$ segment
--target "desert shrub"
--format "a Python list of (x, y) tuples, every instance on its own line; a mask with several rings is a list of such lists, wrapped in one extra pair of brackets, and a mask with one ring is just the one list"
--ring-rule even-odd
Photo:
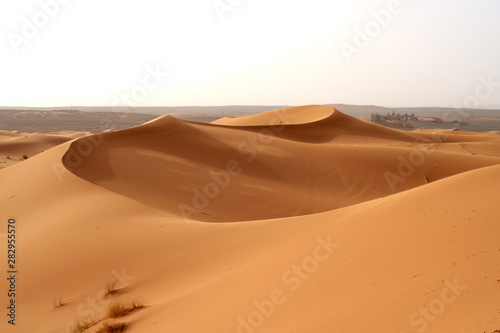
[(105, 297), (106, 297), (113, 294), (117, 292), (116, 285), (116, 280), (113, 279), (109, 281), (105, 287), (104, 296)]
[(126, 324), (122, 323), (113, 323), (105, 322), (97, 331), (96, 333), (117, 333), (124, 332), (126, 328)]
[(110, 318), (115, 318), (122, 317), (126, 315), (135, 309), (142, 307), (141, 303), (134, 299), (134, 300), (130, 301), (116, 300), (118, 301), (111, 302), (108, 306), (107, 312), (107, 316)]

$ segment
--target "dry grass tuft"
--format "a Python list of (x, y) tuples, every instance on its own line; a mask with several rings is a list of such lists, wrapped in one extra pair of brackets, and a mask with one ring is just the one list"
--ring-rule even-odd
[[(84, 333), (88, 332), (99, 333), (118, 333), (125, 332), (128, 326), (126, 323), (117, 323), (113, 322), (113, 318), (123, 317), (135, 310), (144, 307), (143, 303), (134, 298), (127, 300), (122, 298), (109, 301), (106, 308), (105, 313), (97, 317), (95, 316), (90, 316), (86, 318), (81, 318), (74, 321), (69, 330), (69, 333)], [(104, 290), (104, 298), (117, 292), (116, 286), (116, 280), (110, 280)], [(55, 300), (54, 301), (54, 307), (62, 306), (65, 302), (60, 298)]]
[(82, 333), (99, 322), (99, 321), (94, 318), (90, 317), (87, 318), (83, 320), (76, 320), (73, 324), (70, 330), (70, 333)]
[(112, 323), (106, 322), (95, 332), (98, 333), (118, 333), (126, 331), (127, 325), (123, 323)]
[(108, 318), (116, 318), (126, 316), (127, 314), (135, 309), (140, 308), (144, 305), (143, 304), (135, 299), (131, 300), (133, 301), (126, 302), (128, 301), (118, 300), (113, 302), (108, 305), (107, 314)]
[(66, 303), (62, 298), (58, 298), (53, 300), (53, 308), (56, 309), (65, 305)]
[(117, 293), (118, 290), (116, 288), (116, 281), (115, 279), (111, 279), (107, 284), (105, 287), (104, 292), (104, 298), (105, 298), (110, 295)]

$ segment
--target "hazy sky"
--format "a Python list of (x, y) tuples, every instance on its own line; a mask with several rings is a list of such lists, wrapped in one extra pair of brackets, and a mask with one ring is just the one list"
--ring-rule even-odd
[(296, 105), (334, 103), (369, 104), (388, 106), (470, 106), (500, 104), (500, 1), (496, 0), (369, 0), (217, 0), (22, 0), (14, 1), (0, 0), (0, 55), (0, 106), (130, 105), (153, 106), (260, 104), (265, 105)]

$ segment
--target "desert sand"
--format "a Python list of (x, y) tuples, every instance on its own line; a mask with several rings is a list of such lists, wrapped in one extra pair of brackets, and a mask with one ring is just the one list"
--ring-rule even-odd
[(85, 135), (87, 133), (77, 132), (71, 132), (43, 133), (20, 133), (16, 131), (0, 131), (0, 169), (10, 166), (60, 144)]
[[(25, 153), (30, 158), (0, 170), (0, 210), (2, 253), (7, 251), (7, 220), (15, 218), (17, 231), (16, 326), (7, 323), (9, 281), (2, 277), (1, 290), (2, 317), (1, 332), (102, 332), (105, 324), (124, 324), (125, 332), (219, 333), (296, 332), (483, 332), (492, 333), (500, 329), (500, 231), (498, 199), (500, 192), (500, 138), (497, 134), (444, 130), (403, 132), (356, 119), (330, 106), (303, 106), (239, 118), (227, 117), (208, 124), (185, 121), (167, 115), (133, 128), (100, 134), (21, 135), (10, 132), (1, 132), (0, 151), (20, 160)], [(115, 302), (135, 300), (137, 307), (119, 318), (110, 318), (107, 308)], [(7, 260), (2, 259), (1, 272), (7, 272)]]

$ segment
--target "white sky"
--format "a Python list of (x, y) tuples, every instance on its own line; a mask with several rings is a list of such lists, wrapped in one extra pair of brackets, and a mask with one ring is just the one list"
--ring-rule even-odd
[[(0, 0), (0, 106), (131, 105), (154, 106), (205, 105), (294, 105), (331, 103), (370, 104), (389, 106), (457, 106), (467, 101), (467, 106), (500, 104), (500, 1), (494, 0), (348, 0), (218, 0), (233, 9), (224, 13), (222, 20), (213, 5), (215, 0), (20, 0), (16, 1)], [(355, 47), (356, 28), (364, 30), (367, 26), (373, 29), (370, 44), (361, 46), (348, 62), (340, 46), (350, 44)], [(399, 3), (399, 12), (391, 15), (390, 22), (376, 31), (377, 25), (371, 13), (387, 9), (391, 2)], [(148, 73), (155, 70), (169, 73), (167, 77), (158, 76), (158, 84)], [(43, 26), (35, 33), (28, 28), (26, 21)], [(43, 12), (44, 3), (55, 12), (51, 17)], [(480, 79), (494, 82), (486, 86)]]

